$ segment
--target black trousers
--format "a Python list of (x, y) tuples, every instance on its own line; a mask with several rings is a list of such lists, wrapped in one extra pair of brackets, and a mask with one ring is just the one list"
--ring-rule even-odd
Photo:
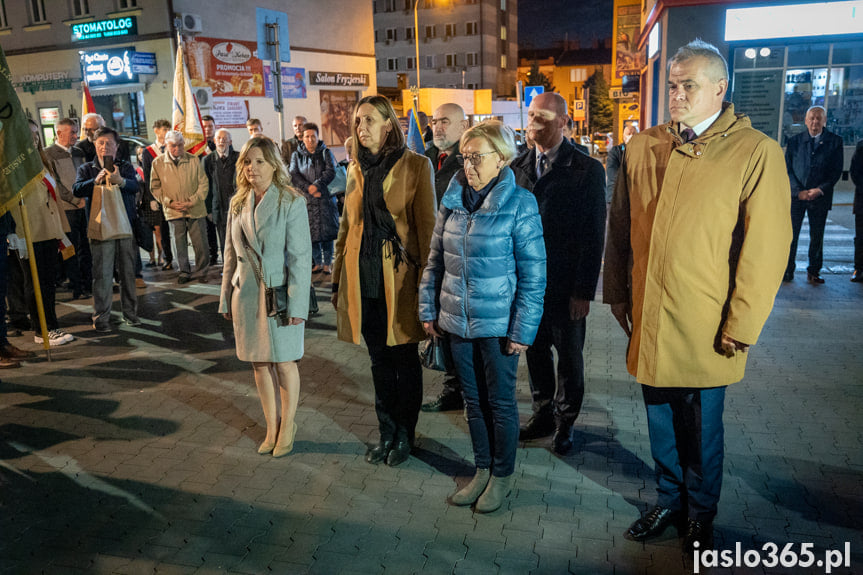
[(362, 322), (361, 331), (369, 351), (375, 394), (375, 408), (379, 423), (380, 438), (382, 442), (391, 441), (408, 441), (413, 444), (418, 416), (422, 401), (422, 369), (418, 354), (418, 344), (414, 343), (392, 346), (387, 346), (387, 307), (384, 298), (362, 298)]
[(205, 219), (208, 244), (209, 249), (210, 263), (212, 265), (216, 265), (220, 253), (216, 225), (208, 218)]
[(829, 207), (826, 198), (822, 196), (810, 201), (806, 201), (792, 198), (791, 207), (791, 216), (793, 236), (790, 251), (788, 264), (786, 270), (786, 276), (794, 273), (796, 266), (796, 258), (798, 241), (804, 217), (808, 212), (809, 222), (809, 233), (810, 241), (808, 253), (808, 260), (809, 264), (807, 270), (811, 275), (820, 275), (820, 271), (823, 264), (823, 241)]
[(855, 248), (854, 259), (854, 266), (856, 270), (863, 272), (863, 207), (855, 215), (855, 237), (854, 244)]
[[(526, 352), (530, 386), (533, 400), (533, 412), (539, 416), (548, 417), (553, 416), (556, 422), (567, 425), (572, 425), (580, 414), (585, 391), (583, 351), (586, 332), (586, 318), (571, 320), (567, 311), (565, 317), (557, 317), (551, 313), (544, 313), (533, 345)], [(556, 371), (552, 347), (556, 349), (558, 358)]]
[(92, 258), (89, 241), (87, 235), (88, 222), (84, 208), (73, 210), (67, 210), (65, 214), (71, 229), (67, 236), (75, 249), (75, 255), (63, 262), (66, 276), (70, 281), (74, 295), (78, 296), (85, 292), (89, 293), (92, 289)]
[(161, 237), (164, 261), (167, 263), (171, 263), (174, 261), (171, 240), (171, 227), (167, 221), (163, 220), (160, 227), (160, 233)]

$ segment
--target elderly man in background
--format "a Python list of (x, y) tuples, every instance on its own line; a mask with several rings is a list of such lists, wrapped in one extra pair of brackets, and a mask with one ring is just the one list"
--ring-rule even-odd
[(207, 178), (200, 161), (184, 150), (184, 138), (181, 132), (169, 131), (165, 137), (167, 151), (153, 161), (150, 178), (151, 193), (162, 206), (166, 220), (171, 227), (174, 238), (174, 251), (176, 255), (179, 269), (178, 283), (183, 284), (193, 280), (188, 254), (188, 242), (190, 238), (195, 254), (196, 276), (202, 284), (207, 282), (206, 274), (210, 263), (207, 247), (205, 222), (206, 214), (205, 200), (209, 190)]
[(230, 200), (236, 191), (236, 163), (240, 154), (232, 148), (232, 139), (229, 131), (225, 129), (217, 129), (215, 136), (216, 153), (211, 153), (204, 159), (203, 163), (210, 185), (209, 195), (212, 199), (212, 217), (217, 230), (220, 248), (223, 258), (226, 233), (226, 226), (230, 204)]
[(796, 266), (797, 244), (804, 217), (808, 212), (810, 240), (808, 254), (807, 280), (815, 285), (826, 283), (819, 273), (823, 263), (823, 240), (828, 212), (832, 207), (833, 189), (843, 172), (843, 142), (841, 137), (825, 129), (826, 113), (822, 106), (814, 106), (809, 108), (805, 116), (807, 130), (789, 138), (786, 147), (785, 157), (791, 192), (791, 206), (790, 211), (793, 236), (783, 282), (793, 281)]
[(779, 143), (752, 128), (748, 116), (735, 113), (733, 104), (723, 101), (728, 87), (727, 63), (715, 47), (698, 39), (683, 47), (670, 59), (668, 76), (670, 121), (634, 136), (627, 147), (611, 205), (602, 297), (629, 338), (626, 367), (642, 386), (651, 448), (657, 475), (657, 501), (653, 508), (629, 527), (623, 537), (640, 542), (660, 535), (672, 523), (683, 536), (685, 551), (712, 549), (713, 528), (722, 482), (724, 450), (723, 412), (726, 387), (743, 378), (749, 347), (756, 343), (779, 287), (791, 237), (789, 184)]
[[(96, 332), (111, 332), (110, 317), (113, 294), (112, 286), (115, 263), (119, 274), (122, 313), (128, 325), (137, 326), (141, 324), (137, 314), (137, 302), (135, 280), (135, 265), (138, 248), (134, 237), (104, 240), (90, 238), (93, 266), (93, 296), (94, 302), (93, 325)], [(94, 193), (102, 194), (99, 186), (117, 185), (120, 190), (129, 224), (133, 227), (138, 216), (135, 204), (138, 187), (135, 169), (127, 162), (121, 159), (113, 163), (113, 170), (106, 169), (107, 157), (113, 158), (117, 151), (119, 136), (112, 128), (103, 127), (94, 132), (96, 159), (81, 166), (78, 170), (73, 192), (76, 197), (86, 198), (85, 208), (88, 216), (88, 222), (94, 222), (98, 215), (91, 210)]]
[(293, 137), (283, 141), (281, 148), (281, 155), (283, 163), (286, 167), (290, 167), (293, 153), (298, 149), (299, 145), (303, 138), (304, 126), (307, 122), (306, 117), (298, 115), (293, 118), (292, 124)]
[[(85, 162), (91, 162), (96, 158), (95, 139), (95, 134), (98, 129), (106, 125), (104, 118), (100, 115), (96, 113), (90, 113), (83, 116), (81, 125), (84, 137), (75, 146), (84, 153)], [(125, 162), (130, 162), (128, 145), (122, 140), (118, 133), (118, 146), (115, 152), (116, 158)]]
[(45, 149), (45, 157), (51, 163), (50, 167), (57, 176), (57, 189), (70, 229), (67, 235), (75, 250), (75, 254), (64, 262), (64, 271), (70, 282), (74, 299), (90, 297), (92, 286), (92, 260), (87, 232), (88, 223), (85, 208), (85, 200), (74, 196), (72, 189), (77, 177), (77, 170), (85, 162), (84, 153), (74, 146), (78, 136), (78, 127), (74, 120), (64, 118), (58, 122), (56, 129), (56, 139), (53, 145)]
[[(470, 125), (461, 106), (454, 103), (447, 103), (438, 107), (434, 112), (431, 123), (432, 127), (432, 141), (424, 153), (431, 161), (434, 172), (436, 199), (438, 204), (446, 191), (453, 176), (463, 167), (459, 158), (461, 137)], [(453, 370), (447, 372), (442, 391), (436, 399), (421, 406), (423, 412), (436, 412), (462, 409), (463, 405), (461, 386)], [(448, 339), (444, 337), (443, 342), (448, 347)], [(445, 353), (450, 354), (448, 348)]]

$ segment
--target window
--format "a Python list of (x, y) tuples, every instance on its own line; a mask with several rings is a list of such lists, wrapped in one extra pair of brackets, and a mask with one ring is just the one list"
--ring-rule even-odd
[(399, 69), (398, 64), (398, 59), (396, 58), (388, 58), (387, 61), (387, 70), (392, 71), (394, 71)]
[(502, 11), (506, 11), (507, 7), (507, 3), (506, 0), (501, 0), (500, 7), (500, 8)]
[(456, 35), (455, 24), (446, 24), (445, 27), (445, 36), (450, 37), (454, 36)]
[(121, 9), (125, 9), (136, 8), (137, 6), (137, 0), (119, 0), (119, 8)]
[(432, 38), (436, 38), (436, 29), (434, 25), (427, 25), (425, 28), (425, 38), (428, 39)]
[(426, 55), (425, 58), (425, 68), (430, 69), (432, 69), (436, 67), (436, 65), (435, 60), (436, 60), (434, 55)]
[(405, 39), (409, 41), (413, 41), (415, 37), (415, 31), (414, 27), (406, 27), (405, 30)]
[(478, 84), (474, 83), (468, 83), (467, 86), (468, 89), (474, 90), (478, 89)]
[(412, 0), (404, 0), (404, 10), (406, 11), (410, 11), (412, 8)]
[(40, 23), (48, 21), (47, 20), (44, 7), (44, 0), (29, 0), (31, 11), (32, 22), (35, 24)]
[(479, 66), (479, 60), (477, 51), (472, 53), (466, 53), (466, 66)]
[(473, 21), (474, 22), (467, 22), (465, 25), (465, 34), (469, 36), (478, 34), (478, 26), (477, 22)]
[(0, 0), (0, 28), (8, 28), (8, 20), (6, 14), (5, 4), (5, 0)]
[(385, 9), (387, 12), (391, 12), (395, 11), (395, 0), (385, 0)]
[(377, 43), (379, 42), (379, 34), (378, 30), (375, 30), (374, 33), (374, 42)]
[(387, 42), (393, 42), (397, 41), (397, 29), (395, 28), (390, 28), (386, 29), (386, 38)]
[(89, 0), (72, 0), (72, 7), (73, 17), (77, 17), (86, 16), (90, 14), (89, 5)]
[(456, 62), (456, 54), (446, 54), (445, 56), (446, 66), (449, 67), (454, 67), (457, 65)]
[(500, 39), (503, 40), (507, 40), (507, 31), (506, 26), (502, 25), (501, 24), (500, 33)]
[(415, 69), (415, 57), (407, 57), (406, 60), (406, 68), (407, 70), (411, 70)]
[(501, 54), (501, 68), (505, 69), (506, 67), (507, 69), (507, 58), (506, 54)]

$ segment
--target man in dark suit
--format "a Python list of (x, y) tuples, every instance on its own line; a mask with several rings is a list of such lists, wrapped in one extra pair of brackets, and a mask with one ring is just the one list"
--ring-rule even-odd
[[(166, 148), (166, 143), (163, 138), (171, 128), (171, 123), (165, 119), (157, 119), (153, 125), (153, 130), (155, 137), (154, 143), (147, 147), (142, 154), (142, 170), (144, 174), (144, 182), (148, 192), (150, 189), (150, 183), (152, 163), (159, 156), (165, 152)], [(161, 243), (164, 255), (164, 263), (161, 270), (173, 270), (173, 256), (170, 227), (165, 220), (161, 223), (160, 230)]]
[(815, 284), (823, 284), (824, 280), (820, 275), (823, 259), (823, 239), (828, 211), (832, 208), (833, 188), (841, 176), (843, 165), (843, 143), (841, 137), (824, 129), (826, 122), (826, 113), (824, 107), (814, 106), (809, 108), (805, 117), (806, 131), (789, 138), (786, 149), (785, 158), (792, 196), (791, 215), (793, 235), (788, 262), (783, 281), (788, 282), (793, 281), (798, 240), (804, 216), (808, 213), (810, 230), (808, 281)]
[(635, 125), (631, 124), (625, 127), (622, 134), (623, 140), (621, 144), (614, 146), (609, 150), (606, 162), (606, 173), (607, 177), (606, 192), (606, 202), (610, 204), (613, 193), (618, 171), (621, 165), (626, 146), (634, 134), (638, 134), (638, 130)]
[(236, 191), (236, 163), (239, 157), (239, 153), (233, 149), (231, 136), (229, 131), (225, 129), (216, 130), (215, 140), (216, 148), (215, 152), (206, 156), (203, 161), (204, 170), (208, 177), (210, 187), (209, 196), (212, 200), (212, 218), (217, 230), (220, 248), (223, 258), (226, 233), (226, 225), (231, 199)]
[[(424, 153), (431, 161), (435, 174), (435, 183), (436, 199), (439, 204), (454, 174), (460, 170), (462, 166), (458, 158), (460, 138), (469, 126), (463, 109), (456, 103), (448, 103), (440, 106), (434, 112), (431, 123), (432, 127), (432, 142)], [(424, 412), (435, 412), (462, 409), (463, 403), (460, 384), (454, 373), (448, 372), (441, 394), (434, 400), (421, 406)]]
[(854, 265), (854, 271), (850, 280), (856, 283), (863, 283), (863, 139), (857, 143), (855, 151), (851, 161), (850, 171), (850, 175), (855, 185), (855, 191), (853, 207), (853, 212), (855, 216)]
[[(553, 450), (564, 455), (572, 446), (571, 431), (582, 405), (584, 394), (584, 373), (583, 352), (590, 302), (594, 297), (602, 259), (606, 211), (604, 170), (600, 162), (577, 151), (563, 133), (567, 115), (566, 102), (558, 93), (544, 93), (534, 98), (529, 108), (527, 134), (535, 143), (535, 148), (522, 153), (511, 165), (519, 185), (533, 192), (537, 200), (542, 221), (547, 254), (547, 281), (543, 315), (536, 339), (526, 354), (533, 401), (533, 415), (520, 432), (521, 440), (531, 440), (553, 434)], [(558, 351), (557, 383), (552, 346)]]

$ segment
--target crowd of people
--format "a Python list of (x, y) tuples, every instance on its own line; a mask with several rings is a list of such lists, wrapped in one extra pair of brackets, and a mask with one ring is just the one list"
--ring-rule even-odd
[[(56, 184), (46, 197), (28, 199), (36, 260), (51, 345), (62, 345), (72, 338), (57, 326), (53, 295), (58, 278), (68, 277), (75, 299), (93, 296), (93, 329), (109, 333), (114, 278), (120, 283), (120, 306), (127, 325), (139, 325), (136, 288), (141, 288), (141, 245), (150, 245), (150, 266), (177, 270), (177, 283), (206, 282), (222, 256), (220, 313), (233, 324), (238, 359), (251, 363), (266, 422), (266, 435), (257, 452), (281, 458), (293, 449), (305, 324), (310, 312), (312, 274), (330, 276), (339, 340), (367, 346), (379, 433), (364, 457), (368, 463), (398, 466), (411, 457), (419, 413), (464, 409), (477, 466), (471, 480), (449, 497), (450, 503), (488, 513), (501, 507), (512, 489), (518, 442), (550, 437), (553, 452), (567, 455), (585, 394), (584, 353), (587, 322), (604, 258), (603, 299), (629, 339), (626, 366), (642, 387), (657, 478), (657, 504), (626, 531), (627, 539), (646, 541), (677, 525), (687, 549), (710, 545), (722, 480), (724, 395), (727, 386), (742, 379), (749, 347), (756, 343), (782, 281), (793, 281), (796, 240), (804, 214), (810, 217), (810, 283), (822, 283), (820, 233), (841, 168), (841, 141), (824, 129), (824, 109), (814, 106), (807, 114), (807, 132), (791, 140), (786, 153), (724, 99), (728, 86), (727, 62), (713, 46), (697, 40), (680, 49), (669, 62), (669, 122), (641, 132), (627, 128), (624, 143), (610, 152), (608, 172), (566, 135), (571, 123), (565, 100), (557, 93), (541, 93), (529, 105), (526, 136), (532, 145), (519, 152), (512, 130), (494, 119), (471, 126), (461, 106), (449, 102), (433, 111), (425, 153), (410, 151), (394, 108), (384, 96), (368, 96), (357, 102), (346, 147), (349, 158), (342, 186), (335, 186), (341, 167), (320, 137), (320, 127), (299, 115), (292, 120), (294, 136), (280, 145), (264, 135), (258, 119), (247, 122), (250, 139), (236, 152), (229, 133), (204, 116), (206, 148), (202, 159), (185, 152), (184, 138), (165, 119), (154, 122), (155, 143), (142, 150), (139, 173), (129, 162), (117, 133), (94, 114), (82, 119), (86, 138), (76, 143), (77, 124), (61, 120), (56, 143), (42, 153)], [(14, 212), (0, 217), (0, 238), (9, 237), (9, 273), (0, 273), (0, 293), (12, 326), (26, 313), (40, 343), (33, 298), (28, 296), (29, 270), (13, 233), (20, 217)], [(436, 336), (452, 361), (440, 396), (423, 406), (423, 373), (417, 345)], [(526, 355), (533, 415), (520, 426), (516, 398), (516, 373), (521, 354)], [(14, 367), (28, 354), (11, 345), (0, 330), (0, 367)], [(850, 172), (863, 188), (863, 146), (859, 146)], [(69, 237), (75, 256), (62, 260), (56, 242)], [(860, 208), (854, 281), (860, 281)], [(194, 272), (187, 251), (193, 244)]]

